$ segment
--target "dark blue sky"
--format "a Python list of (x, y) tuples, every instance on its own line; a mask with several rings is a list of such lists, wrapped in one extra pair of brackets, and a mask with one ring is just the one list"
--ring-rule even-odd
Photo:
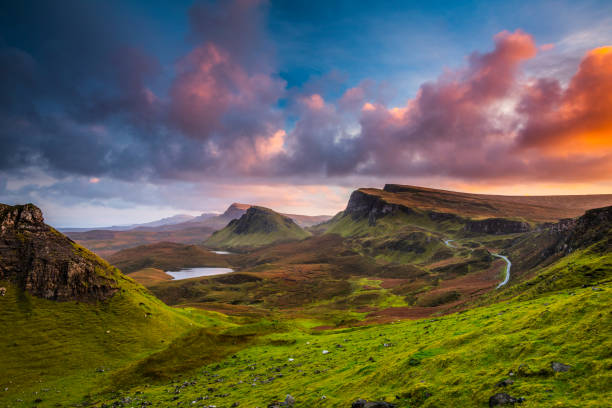
[[(0, 202), (33, 201), (46, 209), (51, 221), (65, 226), (136, 222), (180, 212), (220, 210), (232, 201), (247, 201), (293, 212), (330, 213), (341, 209), (351, 189), (364, 185), (377, 186), (389, 181), (480, 191), (527, 193), (535, 191), (609, 191), (611, 178), (593, 176), (606, 171), (609, 151), (607, 144), (596, 158), (592, 153), (594, 141), (583, 136), (607, 132), (606, 123), (591, 119), (593, 130), (575, 125), (586, 117), (606, 117), (609, 111), (594, 112), (591, 105), (575, 110), (577, 116), (569, 119), (558, 115), (566, 107), (578, 103), (576, 88), (590, 81), (607, 86), (606, 62), (589, 57), (589, 51), (612, 43), (612, 1), (283, 1), (279, 0), (177, 1), (143, 0), (121, 1), (2, 1), (0, 17)], [(573, 148), (574, 156), (561, 156), (544, 147), (553, 144)], [(534, 103), (547, 112), (550, 124), (532, 114)]]

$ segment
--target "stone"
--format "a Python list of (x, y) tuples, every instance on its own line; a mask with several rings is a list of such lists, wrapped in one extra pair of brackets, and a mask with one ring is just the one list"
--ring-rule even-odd
[(496, 394), (489, 398), (489, 407), (499, 406), (502, 405), (512, 405), (518, 402), (519, 401), (515, 398), (506, 393), (496, 393)]
[(505, 387), (514, 384), (514, 381), (511, 379), (504, 379), (496, 384), (497, 387)]
[(565, 372), (569, 371), (572, 367), (559, 362), (552, 362), (551, 365), (552, 370), (555, 372)]
[(294, 405), (296, 401), (295, 400), (292, 396), (288, 394), (285, 399), (284, 403), (288, 406), (292, 406)]

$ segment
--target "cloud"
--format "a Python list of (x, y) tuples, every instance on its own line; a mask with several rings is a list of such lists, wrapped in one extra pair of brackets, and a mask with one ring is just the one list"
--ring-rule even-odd
[(554, 79), (542, 79), (526, 89), (522, 103), (522, 112), (527, 116), (527, 124), (520, 134), (519, 147), (523, 149), (537, 149), (547, 154), (566, 156), (571, 153), (594, 154), (609, 151), (612, 147), (612, 100), (612, 45), (594, 49), (587, 53), (566, 89), (562, 89), (558, 81)]
[[(133, 186), (174, 183), (185, 189), (202, 183), (298, 185), (342, 184), (344, 180), (444, 180), (458, 183), (567, 182), (608, 179), (612, 169), (612, 101), (612, 53), (609, 46), (591, 50), (579, 61), (563, 60), (567, 78), (557, 78), (550, 69), (525, 71), (525, 65), (537, 66), (541, 61), (538, 52), (557, 53), (566, 42), (538, 46), (532, 36), (520, 30), (495, 34), (491, 51), (468, 54), (463, 67), (445, 70), (437, 78), (421, 84), (416, 95), (398, 106), (389, 105), (395, 85), (366, 78), (348, 85), (350, 76), (336, 70), (289, 89), (279, 74), (274, 47), (267, 34), (267, 2), (238, 0), (196, 2), (189, 10), (188, 50), (167, 67), (143, 47), (130, 42), (130, 26), (122, 23), (115, 10), (103, 3), (73, 1), (64, 13), (44, 1), (35, 17), (16, 2), (6, 11), (14, 26), (33, 27), (28, 33), (3, 27), (0, 49), (0, 176), (13, 175), (33, 167), (55, 179), (55, 186), (45, 186), (47, 195), (53, 189), (86, 201), (121, 195), (139, 201)], [(143, 195), (154, 203), (154, 192)], [(118, 27), (109, 34), (108, 25)]]
[(333, 105), (312, 104), (314, 96), (307, 98), (307, 106), (290, 137), (299, 148), (295, 150), (318, 158), (310, 166), (296, 155), (285, 162), (284, 171), (300, 173), (320, 171), (327, 175), (349, 174), (374, 175), (381, 178), (403, 176), (407, 178), (441, 177), (449, 180), (515, 182), (538, 181), (570, 182), (608, 179), (612, 166), (611, 118), (612, 54), (609, 47), (598, 48), (587, 53), (566, 88), (555, 78), (529, 78), (522, 75), (521, 65), (536, 56), (538, 48), (530, 35), (518, 30), (512, 33), (504, 31), (494, 37), (495, 48), (489, 53), (473, 53), (468, 57), (466, 67), (445, 72), (435, 81), (423, 84), (415, 97), (402, 106), (389, 108), (385, 104), (366, 98), (364, 89), (357, 87), (349, 89), (339, 101), (337, 106), (357, 112), (360, 130), (356, 135), (347, 133), (348, 123)]

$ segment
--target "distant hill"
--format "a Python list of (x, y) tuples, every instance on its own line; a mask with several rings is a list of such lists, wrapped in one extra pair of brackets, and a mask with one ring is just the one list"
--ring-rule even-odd
[(304, 230), (290, 218), (265, 207), (251, 206), (240, 218), (232, 221), (223, 229), (214, 233), (209, 239), (205, 241), (205, 245), (214, 248), (239, 250), (243, 249), (259, 247), (275, 243), (304, 239), (311, 234)]
[(185, 214), (180, 214), (164, 218), (150, 222), (138, 224), (134, 224), (122, 226), (99, 227), (87, 228), (58, 228), (59, 231), (64, 232), (79, 232), (95, 230), (125, 231), (140, 228), (149, 228), (165, 226), (186, 222), (205, 216), (213, 216), (216, 214), (203, 214), (197, 217)]
[(303, 228), (311, 227), (327, 221), (333, 217), (330, 215), (322, 215), (312, 216), (292, 214), (285, 214), (281, 214), (292, 219), (298, 225)]
[[(211, 236), (213, 232), (225, 228), (230, 221), (240, 218), (252, 206), (248, 204), (233, 203), (221, 214), (204, 213), (196, 217), (192, 217), (186, 221), (175, 223), (169, 222), (180, 220), (182, 216), (168, 218), (165, 224), (156, 226), (142, 224), (130, 229), (123, 227), (118, 230), (112, 227), (97, 229), (68, 229), (64, 232), (71, 238), (100, 255), (105, 257), (123, 249), (161, 242), (171, 242), (189, 245), (194, 244), (199, 244)], [(300, 226), (304, 228), (329, 220), (332, 216), (311, 216), (290, 214), (286, 216), (292, 219)]]
[(198, 244), (211, 235), (216, 229), (195, 224), (190, 227), (174, 230), (165, 230), (139, 229), (123, 231), (96, 230), (80, 232), (67, 232), (66, 234), (75, 241), (93, 251), (100, 256), (106, 257), (120, 250), (137, 246), (142, 245), (152, 244), (160, 242), (172, 242), (184, 244)]
[[(240, 203), (232, 203), (222, 214), (210, 216), (209, 214), (203, 214), (202, 216), (196, 217), (186, 222), (170, 225), (164, 228), (168, 230), (170, 229), (175, 230), (190, 226), (198, 225), (218, 229), (225, 227), (231, 220), (240, 218), (253, 205)], [(332, 216), (326, 215), (313, 216), (294, 214), (281, 214), (289, 218), (290, 218), (303, 228), (312, 226), (329, 220)]]

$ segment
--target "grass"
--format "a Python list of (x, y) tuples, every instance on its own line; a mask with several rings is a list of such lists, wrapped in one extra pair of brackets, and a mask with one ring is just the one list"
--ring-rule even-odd
[(120, 290), (109, 301), (102, 303), (56, 302), (33, 297), (14, 286), (5, 282), (0, 285), (7, 287), (7, 294), (0, 298), (0, 326), (8, 330), (9, 335), (0, 336), (0, 349), (5, 351), (0, 359), (0, 406), (30, 406), (34, 400), (39, 398), (44, 401), (38, 406), (52, 406), (82, 399), (85, 394), (96, 391), (102, 378), (101, 370), (113, 370), (164, 348), (179, 336), (195, 327), (205, 325), (212, 328), (214, 324), (228, 325), (226, 316), (200, 311), (174, 309), (165, 305), (145, 289), (128, 278), (119, 277)]
[[(345, 407), (358, 398), (393, 401), (400, 407), (486, 406), (489, 397), (499, 391), (526, 398), (523, 407), (603, 407), (611, 396), (609, 385), (612, 380), (612, 313), (612, 288), (605, 284), (600, 291), (579, 288), (573, 295), (564, 291), (528, 301), (514, 300), (438, 318), (340, 330), (315, 332), (289, 324), (284, 331), (260, 336), (249, 345), (221, 360), (204, 366), (191, 375), (170, 384), (135, 386), (120, 395), (153, 402), (155, 406), (164, 406), (181, 402), (185, 404), (227, 406), (237, 401), (242, 406), (265, 406), (290, 394), (297, 400), (297, 406), (314, 406)], [(553, 360), (573, 366), (569, 372), (555, 374), (550, 367)], [(503, 388), (495, 385), (505, 378), (513, 379), (514, 384)]]
[(154, 285), (163, 282), (172, 280), (172, 276), (169, 275), (160, 269), (152, 268), (145, 268), (130, 274), (130, 277), (142, 285), (146, 287)]

